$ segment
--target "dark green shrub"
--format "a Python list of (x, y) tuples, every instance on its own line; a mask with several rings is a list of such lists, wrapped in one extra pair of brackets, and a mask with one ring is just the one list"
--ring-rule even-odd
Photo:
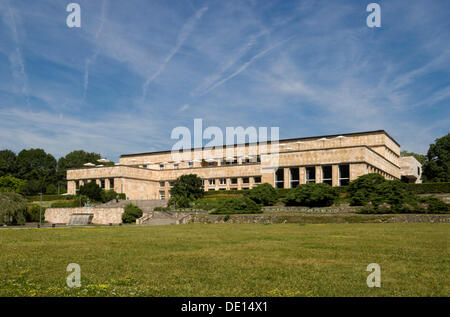
[(25, 216), (27, 212), (28, 204), (27, 200), (20, 195), (16, 193), (6, 192), (8, 193), (0, 193), (0, 224), (15, 225), (20, 225), (24, 224), (26, 220)]
[(171, 197), (168, 202), (168, 206), (176, 208), (188, 208), (191, 206), (192, 200), (187, 197), (188, 196), (181, 195), (177, 195)]
[(46, 194), (57, 194), (57, 187), (53, 184), (49, 184), (46, 188)]
[(428, 213), (450, 213), (450, 205), (446, 203), (442, 200), (436, 197), (422, 197), (421, 199), (420, 197), (420, 202), (425, 204), (427, 206), (426, 211)]
[(101, 187), (97, 184), (92, 181), (80, 187), (79, 192), (80, 196), (81, 195), (87, 196), (90, 200), (95, 201), (102, 201), (102, 191)]
[(211, 212), (213, 214), (239, 214), (258, 213), (262, 213), (261, 207), (252, 200), (246, 197), (235, 197), (221, 201), (220, 205)]
[(270, 184), (266, 183), (264, 183), (253, 188), (247, 192), (246, 191), (245, 196), (249, 198), (258, 204), (261, 204), (265, 206), (269, 206), (273, 205), (277, 202), (278, 198), (277, 191)]
[(277, 195), (277, 199), (280, 200), (282, 200), (287, 197), (287, 195), (294, 189), (288, 188), (276, 188)]
[(108, 190), (103, 190), (101, 195), (102, 197), (102, 202), (105, 203), (116, 199), (116, 196), (118, 199), (118, 194), (112, 189)]
[(397, 180), (387, 181), (380, 183), (375, 186), (374, 193), (371, 197), (370, 201), (376, 208), (382, 204), (386, 204), (390, 205), (393, 211), (401, 212), (405, 209), (405, 204), (413, 204), (417, 202), (418, 197), (407, 190), (407, 185)]
[(411, 184), (407, 184), (408, 188), (408, 190), (414, 193), (419, 194), (423, 194), (444, 193), (450, 193), (450, 182), (444, 182), (440, 183), (431, 183)]
[(28, 206), (25, 216), (27, 222), (39, 222), (39, 215), (41, 212), (41, 222), (44, 222), (45, 218), (45, 212), (46, 208), (44, 207), (42, 207), (42, 211), (40, 211), (40, 206), (35, 204), (30, 204), (32, 205)]
[(118, 196), (119, 194), (119, 199), (122, 200), (126, 200), (126, 194), (124, 193), (119, 193)]
[(123, 214), (122, 215), (122, 221), (125, 223), (135, 223), (138, 218), (142, 217), (143, 213), (141, 209), (135, 205), (131, 204), (130, 204), (126, 206)]
[(285, 204), (288, 206), (299, 206), (318, 207), (331, 206), (335, 200), (338, 196), (334, 188), (327, 184), (323, 183), (309, 183), (299, 185), (290, 191), (285, 199)]
[(409, 185), (396, 180), (394, 181), (386, 181), (375, 186), (374, 192), (370, 196), (370, 200), (360, 212), (365, 213), (449, 213), (449, 205), (437, 198), (433, 197), (425, 197), (421, 198), (409, 190)]
[(373, 173), (375, 174), (369, 174), (363, 175), (352, 181), (348, 186), (347, 190), (350, 195), (350, 205), (355, 206), (362, 206), (368, 203), (372, 199), (372, 195), (374, 194), (376, 186), (387, 181), (385, 179), (382, 175)]
[(170, 211), (173, 210), (169, 207), (156, 207), (152, 210), (157, 211)]
[(212, 190), (204, 192), (204, 196), (208, 197), (212, 196), (215, 197), (219, 197), (232, 196), (236, 197), (237, 196), (241, 197), (245, 194), (249, 192), (249, 189), (244, 189), (246, 190), (224, 190), (214, 191)]

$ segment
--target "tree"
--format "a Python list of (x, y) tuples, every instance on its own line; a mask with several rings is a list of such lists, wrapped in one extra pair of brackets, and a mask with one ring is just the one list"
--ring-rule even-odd
[[(200, 178), (195, 174), (190, 174), (186, 175), (183, 175), (176, 179), (170, 192), (173, 199), (170, 200), (175, 201), (179, 201), (183, 200), (192, 201), (200, 198), (204, 195), (204, 191), (201, 178)], [(176, 207), (184, 207), (178, 205)]]
[(405, 150), (402, 150), (400, 153), (400, 155), (401, 157), (412, 156), (418, 160), (422, 165), (423, 166), (427, 161), (427, 156), (425, 155), (412, 152), (409, 152)]
[(25, 217), (27, 210), (27, 201), (20, 195), (16, 193), (12, 193), (0, 193), (0, 224), (15, 225), (19, 225), (24, 224), (26, 219)]
[(57, 168), (57, 176), (58, 182), (66, 183), (66, 175), (67, 169), (78, 168), (82, 168), (85, 163), (92, 163), (96, 164), (101, 157), (101, 155), (93, 152), (89, 153), (82, 150), (78, 150), (68, 153), (65, 157), (61, 157), (58, 161)]
[(18, 170), (17, 175), (19, 178), (31, 181), (31, 180), (39, 182), (39, 187), (36, 192), (30, 194), (36, 194), (39, 192), (44, 192), (47, 185), (55, 182), (56, 170), (56, 160), (51, 154), (47, 154), (44, 150), (40, 149), (30, 149), (28, 150), (23, 150), (18, 154), (17, 159)]
[(0, 192), (14, 192), (18, 193), (25, 184), (27, 182), (9, 175), (6, 176), (4, 176), (0, 177)]
[(81, 195), (87, 196), (90, 200), (99, 202), (102, 201), (102, 191), (101, 187), (96, 184), (96, 183), (92, 181), (80, 187), (79, 192), (80, 196)]
[(0, 176), (8, 175), (15, 176), (17, 171), (17, 158), (15, 153), (7, 149), (5, 150), (0, 151)]
[(434, 144), (431, 144), (427, 153), (427, 161), (423, 168), (423, 180), (427, 182), (450, 182), (450, 132), (448, 134), (440, 138), (436, 139)]
[(248, 193), (247, 191), (246, 196), (258, 204), (262, 204), (265, 206), (269, 206), (273, 205), (277, 202), (278, 196), (276, 191), (273, 187), (273, 186), (267, 183), (265, 183), (252, 188)]

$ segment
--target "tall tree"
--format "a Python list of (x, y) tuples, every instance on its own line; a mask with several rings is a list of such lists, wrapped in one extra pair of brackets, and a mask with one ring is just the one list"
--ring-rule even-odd
[(423, 175), (424, 181), (429, 182), (450, 182), (450, 132), (448, 134), (440, 138), (436, 139), (434, 144), (431, 144), (429, 149), (427, 153), (427, 161), (423, 169)]
[(67, 169), (76, 168), (82, 168), (85, 163), (92, 163), (96, 164), (101, 157), (101, 155), (93, 152), (89, 153), (82, 150), (78, 150), (68, 153), (65, 157), (61, 157), (58, 161), (57, 170), (57, 174), (58, 182), (66, 182), (66, 175)]
[(7, 175), (16, 176), (17, 168), (17, 159), (16, 154), (12, 151), (7, 149), (5, 150), (0, 151), (0, 176), (2, 176)]
[(22, 179), (39, 183), (39, 191), (44, 192), (47, 185), (56, 181), (56, 160), (51, 154), (47, 154), (44, 150), (40, 149), (30, 149), (28, 150), (23, 150), (17, 155), (17, 159), (18, 171), (17, 176)]

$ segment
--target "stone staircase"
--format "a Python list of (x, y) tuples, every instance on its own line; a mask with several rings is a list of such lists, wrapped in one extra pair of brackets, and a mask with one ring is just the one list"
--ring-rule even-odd
[(136, 220), (136, 224), (155, 225), (170, 225), (177, 224), (178, 222), (177, 216), (173, 214), (167, 212), (159, 211), (156, 212), (154, 211), (150, 212), (148, 212), (144, 213), (142, 217)]

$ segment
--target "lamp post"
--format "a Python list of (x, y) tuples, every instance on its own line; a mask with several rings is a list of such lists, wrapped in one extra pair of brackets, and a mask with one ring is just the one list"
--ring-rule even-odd
[(39, 228), (41, 228), (41, 221), (42, 217), (41, 219), (42, 209), (42, 193), (43, 192), (39, 193), (40, 197), (40, 205), (39, 220)]

